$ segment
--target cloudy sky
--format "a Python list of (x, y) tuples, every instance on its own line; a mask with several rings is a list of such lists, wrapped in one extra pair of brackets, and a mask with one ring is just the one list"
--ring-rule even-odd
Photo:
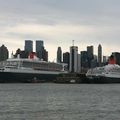
[(62, 52), (69, 51), (69, 48), (72, 44), (72, 40), (75, 40), (75, 45), (79, 46), (79, 51), (86, 50), (86, 46), (94, 45), (94, 53), (97, 53), (97, 47), (100, 43), (103, 47), (103, 55), (110, 55), (112, 51), (116, 51), (120, 52), (120, 0), (0, 0), (0, 45), (4, 44), (7, 46), (10, 52), (15, 52), (17, 48), (24, 49), (24, 40), (27, 39), (33, 40), (35, 43), (35, 40), (44, 40), (45, 47), (49, 52), (49, 60), (53, 60), (56, 59), (56, 55), (57, 47), (62, 46)]

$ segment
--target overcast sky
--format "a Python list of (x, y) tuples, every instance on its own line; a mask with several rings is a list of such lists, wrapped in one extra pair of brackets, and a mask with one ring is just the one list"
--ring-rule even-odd
[(79, 51), (86, 50), (86, 46), (93, 45), (94, 47), (94, 53), (97, 53), (97, 48), (100, 43), (103, 48), (103, 55), (110, 55), (112, 51), (116, 51), (120, 52), (120, 0), (0, 0), (0, 45), (4, 44), (7, 46), (10, 52), (14, 51), (18, 48), (24, 49), (24, 40), (27, 39), (33, 40), (35, 43), (35, 40), (43, 40), (45, 47), (49, 52), (49, 59), (52, 60), (56, 59), (56, 55), (57, 47), (62, 46), (62, 52), (69, 51), (69, 48), (72, 44), (72, 40), (75, 40), (75, 45), (79, 47)]

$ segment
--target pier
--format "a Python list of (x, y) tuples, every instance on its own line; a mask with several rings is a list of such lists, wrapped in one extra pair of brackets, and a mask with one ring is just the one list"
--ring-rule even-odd
[(86, 78), (85, 74), (79, 73), (80, 74), (76, 73), (69, 73), (65, 74), (58, 74), (60, 75), (56, 78), (57, 79), (53, 81), (56, 83), (85, 83), (86, 79)]

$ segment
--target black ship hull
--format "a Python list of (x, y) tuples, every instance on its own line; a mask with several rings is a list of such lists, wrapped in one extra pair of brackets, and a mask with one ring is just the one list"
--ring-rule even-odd
[(83, 82), (88, 83), (97, 83), (95, 84), (100, 83), (102, 83), (100, 84), (105, 83), (120, 83), (120, 78), (115, 78), (107, 77), (103, 77), (99, 76), (101, 77), (94, 77), (88, 78)]
[(0, 72), (0, 83), (24, 83), (39, 82), (51, 82), (55, 80), (57, 76), (57, 74), (45, 74), (31, 73), (20, 73), (6, 72)]

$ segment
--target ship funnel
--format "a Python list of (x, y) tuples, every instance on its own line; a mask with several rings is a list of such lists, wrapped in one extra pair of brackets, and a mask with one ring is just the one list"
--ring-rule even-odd
[(34, 52), (30, 52), (28, 58), (30, 59), (34, 59), (36, 55), (36, 53)]
[(109, 57), (108, 64), (116, 64), (116, 62), (113, 55), (112, 55)]

